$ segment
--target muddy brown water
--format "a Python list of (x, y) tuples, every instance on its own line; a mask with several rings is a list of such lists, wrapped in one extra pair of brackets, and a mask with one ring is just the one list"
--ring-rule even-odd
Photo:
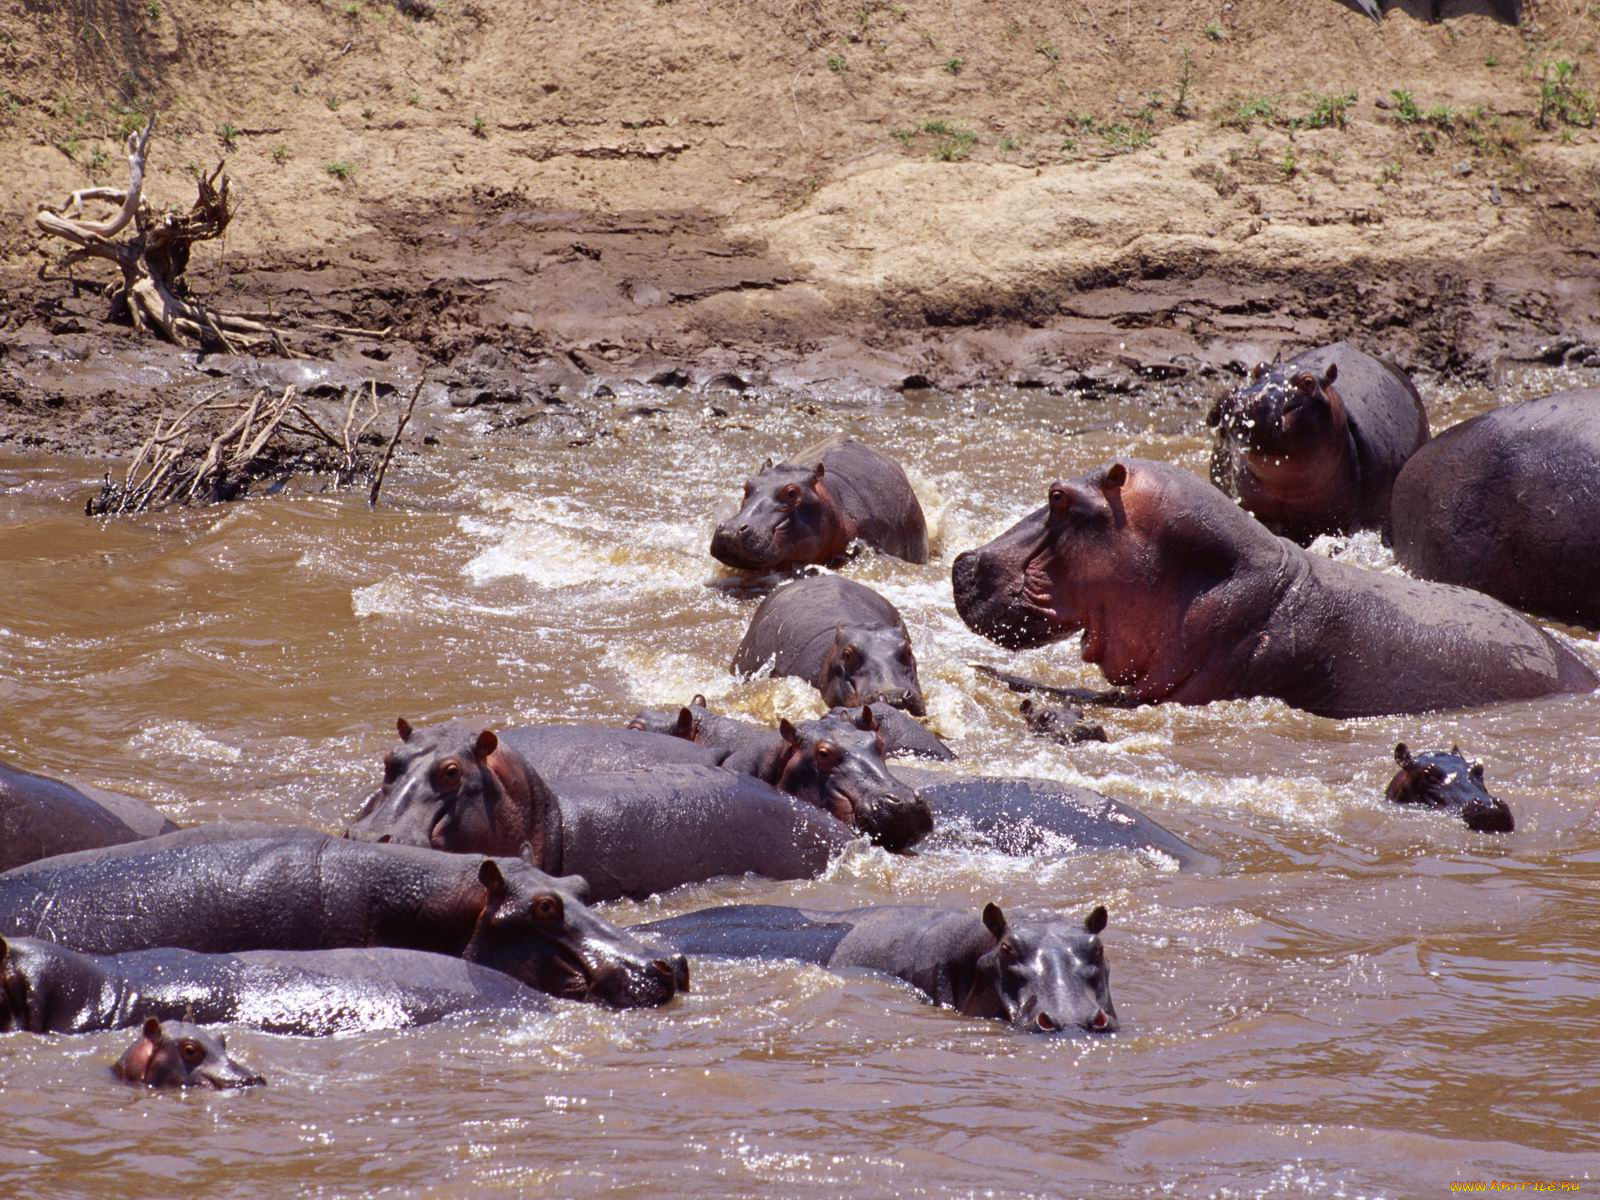
[[(1225, 862), (1220, 877), (1184, 876), (1132, 855), (1059, 853), (1026, 860), (953, 852), (901, 859), (860, 848), (812, 883), (725, 880), (608, 911), (624, 923), (736, 900), (828, 906), (930, 901), (1082, 914), (1103, 902), (1121, 1032), (1108, 1038), (1032, 1038), (932, 1007), (897, 983), (778, 963), (696, 964), (694, 991), (663, 1010), (617, 1013), (576, 1006), (526, 1020), (475, 1019), (412, 1030), (303, 1041), (237, 1030), (229, 1040), (271, 1083), (249, 1094), (150, 1095), (116, 1084), (108, 1070), (126, 1035), (0, 1037), (0, 1192), (19, 1195), (377, 1195), (1434, 1196), (1456, 1179), (1593, 1180), (1600, 1165), (1600, 697), (1586, 696), (1427, 716), (1331, 721), (1261, 701), (1103, 713), (1110, 743), (1064, 748), (1030, 738), (1010, 694), (971, 671), (981, 661), (1092, 686), (1073, 644), (1011, 657), (965, 630), (950, 604), (949, 561), (1041, 502), (1047, 481), (1127, 451), (1205, 469), (1197, 399), (1089, 398), (1023, 393), (914, 395), (892, 405), (800, 404), (645, 392), (582, 402), (613, 432), (573, 447), (561, 422), (496, 432), (483, 410), (441, 415), (435, 453), (401, 467), (375, 513), (354, 495), (304, 495), (102, 524), (79, 515), (102, 463), (0, 457), (0, 755), (30, 768), (146, 796), (181, 822), (253, 817), (338, 828), (374, 781), (396, 717), (613, 720), (702, 691), (724, 709), (766, 716), (815, 711), (805, 688), (725, 674), (755, 601), (710, 586), (709, 521), (759, 459), (843, 427), (905, 460), (929, 506), (937, 554), (926, 568), (869, 556), (848, 569), (900, 604), (915, 638), (932, 719), (976, 771), (1056, 776), (1128, 799)], [(1395, 741), (1423, 748), (1460, 742), (1517, 814), (1512, 837), (1475, 836), (1443, 816), (1388, 810), (1381, 799)], [(1500, 400), (1582, 381), (1546, 372), (1489, 392), (1431, 394), (1436, 428)], [(1376, 538), (1359, 537), (1329, 549), (1393, 570)], [(1600, 667), (1595, 635), (1565, 630), (1584, 658)]]

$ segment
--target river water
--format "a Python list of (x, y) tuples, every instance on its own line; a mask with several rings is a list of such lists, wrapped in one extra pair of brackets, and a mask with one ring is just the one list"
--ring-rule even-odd
[[(441, 415), (430, 455), (400, 465), (375, 512), (356, 494), (298, 495), (102, 524), (80, 515), (104, 464), (0, 456), (0, 757), (31, 769), (143, 795), (181, 822), (247, 817), (339, 828), (374, 782), (397, 717), (612, 721), (704, 691), (723, 711), (801, 716), (820, 709), (807, 688), (725, 672), (755, 602), (724, 587), (706, 550), (711, 521), (759, 461), (843, 428), (905, 461), (928, 509), (936, 556), (925, 568), (871, 555), (846, 568), (900, 605), (915, 641), (932, 721), (975, 771), (1052, 776), (1127, 799), (1225, 862), (1220, 877), (1186, 876), (1124, 853), (1017, 859), (952, 852), (903, 859), (855, 849), (817, 882), (720, 881), (608, 912), (625, 923), (735, 900), (841, 907), (876, 902), (986, 903), (1079, 916), (1104, 902), (1120, 1032), (1111, 1038), (1031, 1037), (935, 1008), (898, 983), (785, 964), (698, 962), (693, 992), (665, 1009), (616, 1013), (574, 1005), (532, 1019), (459, 1021), (412, 1031), (305, 1041), (237, 1030), (229, 1041), (271, 1084), (244, 1094), (147, 1094), (115, 1082), (107, 1069), (129, 1035), (0, 1038), (0, 1194), (46, 1196), (535, 1194), (553, 1196), (1426, 1196), (1447, 1194), (1451, 1180), (1594, 1180), (1600, 1168), (1600, 697), (1586, 696), (1427, 716), (1332, 721), (1260, 701), (1100, 713), (1111, 742), (1065, 748), (1030, 737), (1011, 694), (971, 670), (981, 661), (1084, 686), (1101, 683), (1071, 643), (1013, 657), (965, 630), (950, 603), (949, 562), (1042, 502), (1047, 482), (1129, 452), (1206, 470), (1201, 400), (1179, 394), (1104, 399), (1025, 392), (911, 396), (889, 405), (642, 392), (589, 400), (504, 430), (482, 409)], [(1517, 815), (1514, 836), (1475, 835), (1443, 815), (1389, 810), (1382, 799), (1397, 739), (1419, 748), (1462, 744)], [(1575, 384), (1554, 371), (1510, 379), (1499, 392), (1430, 393), (1435, 429), (1493, 403)], [(1393, 570), (1376, 537), (1327, 548)], [(1594, 634), (1564, 630), (1583, 657), (1600, 667)]]

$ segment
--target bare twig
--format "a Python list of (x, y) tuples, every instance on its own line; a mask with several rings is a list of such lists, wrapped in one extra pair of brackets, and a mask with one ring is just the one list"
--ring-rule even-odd
[(375, 507), (390, 460), (395, 449), (409, 421), (426, 380), (426, 376), (421, 376), (414, 387), (405, 409), (398, 420), (395, 432), (385, 449), (383, 456), (369, 494), (369, 507)]

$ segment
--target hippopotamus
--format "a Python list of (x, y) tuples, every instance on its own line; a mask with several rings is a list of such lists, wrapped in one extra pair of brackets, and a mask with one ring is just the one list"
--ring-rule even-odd
[[(608, 898), (613, 883), (631, 896), (713, 877), (692, 873), (664, 884), (675, 875), (720, 867), (713, 875), (753, 872), (775, 878), (810, 877), (858, 830), (893, 851), (907, 848), (930, 827), (926, 810), (912, 792), (885, 774), (857, 764), (841, 748), (856, 731), (853, 726), (784, 733), (782, 753), (750, 752), (736, 768), (683, 765), (544, 779), (494, 731), (455, 722), (422, 732), (401, 721), (402, 744), (385, 758), (385, 780), (350, 828), (349, 835), (459, 851), (501, 853), (528, 844), (532, 861), (548, 871), (582, 875), (599, 868), (611, 883), (590, 882), (596, 898)], [(837, 828), (805, 809), (818, 810), (841, 825)], [(679, 742), (725, 761), (710, 749)], [(636, 732), (640, 738), (678, 739)]]
[(177, 826), (140, 800), (97, 789), (79, 789), (61, 781), (0, 763), (0, 871), (59, 854), (139, 840), (176, 830)]
[(956, 607), (971, 629), (1009, 648), (1040, 646), (1083, 630), (1082, 656), (1141, 702), (1173, 701), (1191, 704), (1247, 697), (1276, 697), (1317, 715), (1347, 717), (1418, 712), (1593, 690), (1597, 677), (1571, 651), (1510, 608), (1476, 592), (1371, 571), (1308, 552), (1271, 532), (1209, 485), (1181, 468), (1136, 458), (1120, 458), (1084, 476), (1050, 484), (1047, 504), (983, 547), (959, 555), (952, 568)]
[(910, 638), (896, 607), (871, 589), (836, 575), (800, 579), (777, 589), (759, 605), (729, 667), (736, 674), (749, 674), (770, 663), (773, 675), (799, 677), (817, 687), (828, 706), (855, 706), (880, 700), (919, 716), (926, 712)]
[(446, 955), (388, 947), (324, 950), (263, 950), (217, 955), (166, 947), (111, 955), (90, 955), (32, 938), (0, 939), (0, 1029), (45, 1033), (79, 1033), (133, 1026), (146, 1016), (248, 1026), (270, 1033), (314, 1036), (401, 1028), (423, 1024), (462, 1012), (545, 1012), (549, 1006), (546, 998), (505, 973)]
[(1417, 389), (1400, 369), (1342, 342), (1304, 352), (1285, 363), (1257, 363), (1243, 386), (1211, 408), (1206, 423), (1217, 430), (1210, 472), (1213, 482), (1273, 531), (1305, 545), (1320, 535), (1383, 527), (1388, 515), (1391, 489), (1404, 463), (1428, 438), (1428, 419)]
[(914, 563), (926, 563), (930, 554), (923, 510), (902, 468), (881, 452), (842, 433), (799, 452), (790, 461), (774, 466), (769, 458), (756, 477), (746, 480), (742, 504), (737, 514), (717, 525), (711, 544), (712, 556), (735, 569), (766, 572), (810, 564), (831, 565), (843, 562), (852, 543), (858, 539), (883, 552)]
[(144, 1024), (139, 1037), (113, 1067), (114, 1074), (125, 1081), (152, 1087), (176, 1087), (207, 1086), (217, 1089), (263, 1085), (265, 1078), (241, 1064), (228, 1053), (225, 1037), (183, 1020), (162, 1021), (152, 1015)]
[[(775, 731), (771, 728), (747, 719), (723, 716), (711, 712), (704, 696), (697, 693), (689, 704), (673, 712), (643, 709), (630, 720), (629, 727), (668, 735), (694, 742), (719, 755), (718, 764), (723, 765), (731, 754), (753, 741), (769, 745)], [(883, 758), (908, 756), (940, 761), (953, 761), (957, 756), (946, 744), (924, 726), (901, 710), (880, 701), (864, 706), (870, 711), (883, 746)], [(839, 720), (854, 721), (859, 719), (848, 709), (837, 707), (829, 710), (828, 716)]]
[(624, 1007), (660, 1005), (687, 986), (688, 962), (671, 947), (644, 944), (589, 909), (583, 880), (551, 877), (518, 858), (451, 854), (408, 846), (367, 844), (308, 831), (244, 823), (195, 827), (154, 839), (47, 859), (0, 874), (0, 936), (42, 938), (92, 955), (170, 947), (224, 955), (250, 950), (302, 950), (391, 946), (448, 954), (512, 976), (530, 987), (554, 996)]
[(1469, 762), (1461, 755), (1459, 746), (1453, 746), (1449, 752), (1426, 752), (1413, 757), (1405, 743), (1398, 743), (1393, 755), (1400, 768), (1387, 785), (1386, 798), (1390, 803), (1419, 805), (1431, 809), (1442, 809), (1462, 818), (1470, 830), (1491, 833), (1509, 833), (1514, 831), (1514, 818), (1508, 804), (1486, 792), (1482, 762)]
[(1052, 739), (1064, 745), (1074, 745), (1086, 741), (1107, 742), (1107, 736), (1102, 724), (1086, 721), (1083, 711), (1076, 708), (1035, 703), (1030, 697), (1021, 702), (1018, 711), (1034, 734)]
[(1415, 576), (1483, 591), (1517, 607), (1600, 627), (1600, 388), (1562, 392), (1488, 412), (1446, 430), (1413, 457), (1396, 482), (1391, 507), (1391, 537), (1397, 561)]
[(1078, 1030), (1107, 1034), (1118, 1027), (1109, 985), (1109, 969), (1099, 935), (1107, 925), (1107, 909), (1098, 905), (1080, 925), (1049, 916), (1010, 918), (992, 902), (981, 913), (929, 906), (880, 906), (837, 911), (745, 904), (706, 909), (636, 927), (657, 936), (669, 937), (691, 954), (731, 958), (784, 958), (840, 970), (852, 968), (883, 972), (914, 985), (936, 1002), (970, 1016), (1005, 1020), (1018, 1029), (1037, 1032)]
[(980, 776), (964, 777), (937, 771), (896, 766), (895, 774), (916, 789), (933, 813), (935, 831), (925, 848), (980, 849), (1009, 855), (1028, 856), (1075, 851), (1123, 850), (1166, 859), (1185, 872), (1214, 873), (1220, 868), (1216, 859), (1188, 843), (1136, 808), (1091, 790), (1048, 779)]

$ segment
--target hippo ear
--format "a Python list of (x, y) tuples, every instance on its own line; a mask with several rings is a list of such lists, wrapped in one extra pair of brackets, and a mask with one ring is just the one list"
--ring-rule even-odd
[(1092, 935), (1099, 935), (1108, 925), (1108, 913), (1104, 905), (1097, 905), (1085, 919), (1085, 930)]
[(1264, 362), (1258, 362), (1250, 369), (1249, 376), (1251, 382), (1259, 382), (1266, 374), (1269, 366)]
[(494, 754), (498, 747), (498, 738), (494, 731), (487, 729), (480, 731), (473, 748), (475, 758), (481, 762)]
[(774, 464), (773, 459), (769, 456), (764, 459), (760, 470), (762, 473), (771, 470)]
[(537, 869), (539, 865), (536, 859), (533, 844), (529, 841), (524, 840), (521, 844), (518, 850), (518, 857), (531, 866)]
[(556, 882), (562, 889), (571, 893), (579, 901), (585, 904), (590, 903), (591, 891), (589, 883), (585, 877), (578, 875), (557, 877)]
[(1338, 372), (1336, 363), (1330, 362), (1327, 367), (1322, 379), (1322, 383), (1324, 387), (1332, 384), (1336, 380)]
[(1209, 428), (1215, 427), (1220, 424), (1222, 418), (1223, 408), (1223, 401), (1219, 398), (1209, 409), (1205, 418), (1205, 425)]
[(149, 1016), (142, 1026), (142, 1036), (147, 1040), (159, 1045), (162, 1040), (161, 1022), (156, 1016)]
[(497, 863), (491, 858), (485, 858), (480, 865), (479, 880), (487, 890), (490, 902), (498, 902), (508, 894), (509, 887)]
[(1460, 756), (1460, 746), (1456, 743), (1452, 743), (1451, 750), (1451, 755)]
[(691, 703), (691, 707), (708, 708), (708, 701), (705, 695), (697, 692), (692, 698)]
[(690, 708), (686, 706), (680, 708), (678, 716), (673, 728), (672, 735), (680, 739), (693, 740), (694, 726), (694, 717)]
[(1484, 767), (1482, 761), (1474, 761), (1469, 766), (1469, 777), (1480, 785), (1484, 782)]
[(1102, 490), (1118, 490), (1126, 484), (1128, 474), (1126, 466), (1121, 462), (1114, 462), (1106, 468), (1101, 484)]
[(812, 479), (813, 483), (819, 482), (823, 480), (825, 473), (825, 466), (820, 460), (815, 466)]
[(794, 725), (786, 718), (780, 720), (779, 727), (780, 734), (786, 742), (793, 744), (800, 742), (800, 736)]
[(1008, 925), (1002, 909), (996, 904), (992, 902), (986, 904), (982, 912), (982, 919), (987, 929), (997, 941), (1004, 939), (1008, 931)]
[(188, 1024), (195, 1024), (195, 1011), (192, 1003), (186, 1005), (182, 1018), (183, 1023)]
[(870, 706), (863, 706), (860, 714), (855, 723), (859, 730), (870, 732), (878, 730), (878, 726), (876, 718)]
[(1410, 764), (1411, 760), (1411, 755), (1408, 747), (1405, 743), (1401, 742), (1396, 745), (1394, 752), (1394, 759), (1400, 765), (1405, 766)]
[(408, 742), (412, 736), (413, 728), (409, 722), (405, 718), (401, 717), (397, 719), (397, 731), (400, 738), (403, 742)]

